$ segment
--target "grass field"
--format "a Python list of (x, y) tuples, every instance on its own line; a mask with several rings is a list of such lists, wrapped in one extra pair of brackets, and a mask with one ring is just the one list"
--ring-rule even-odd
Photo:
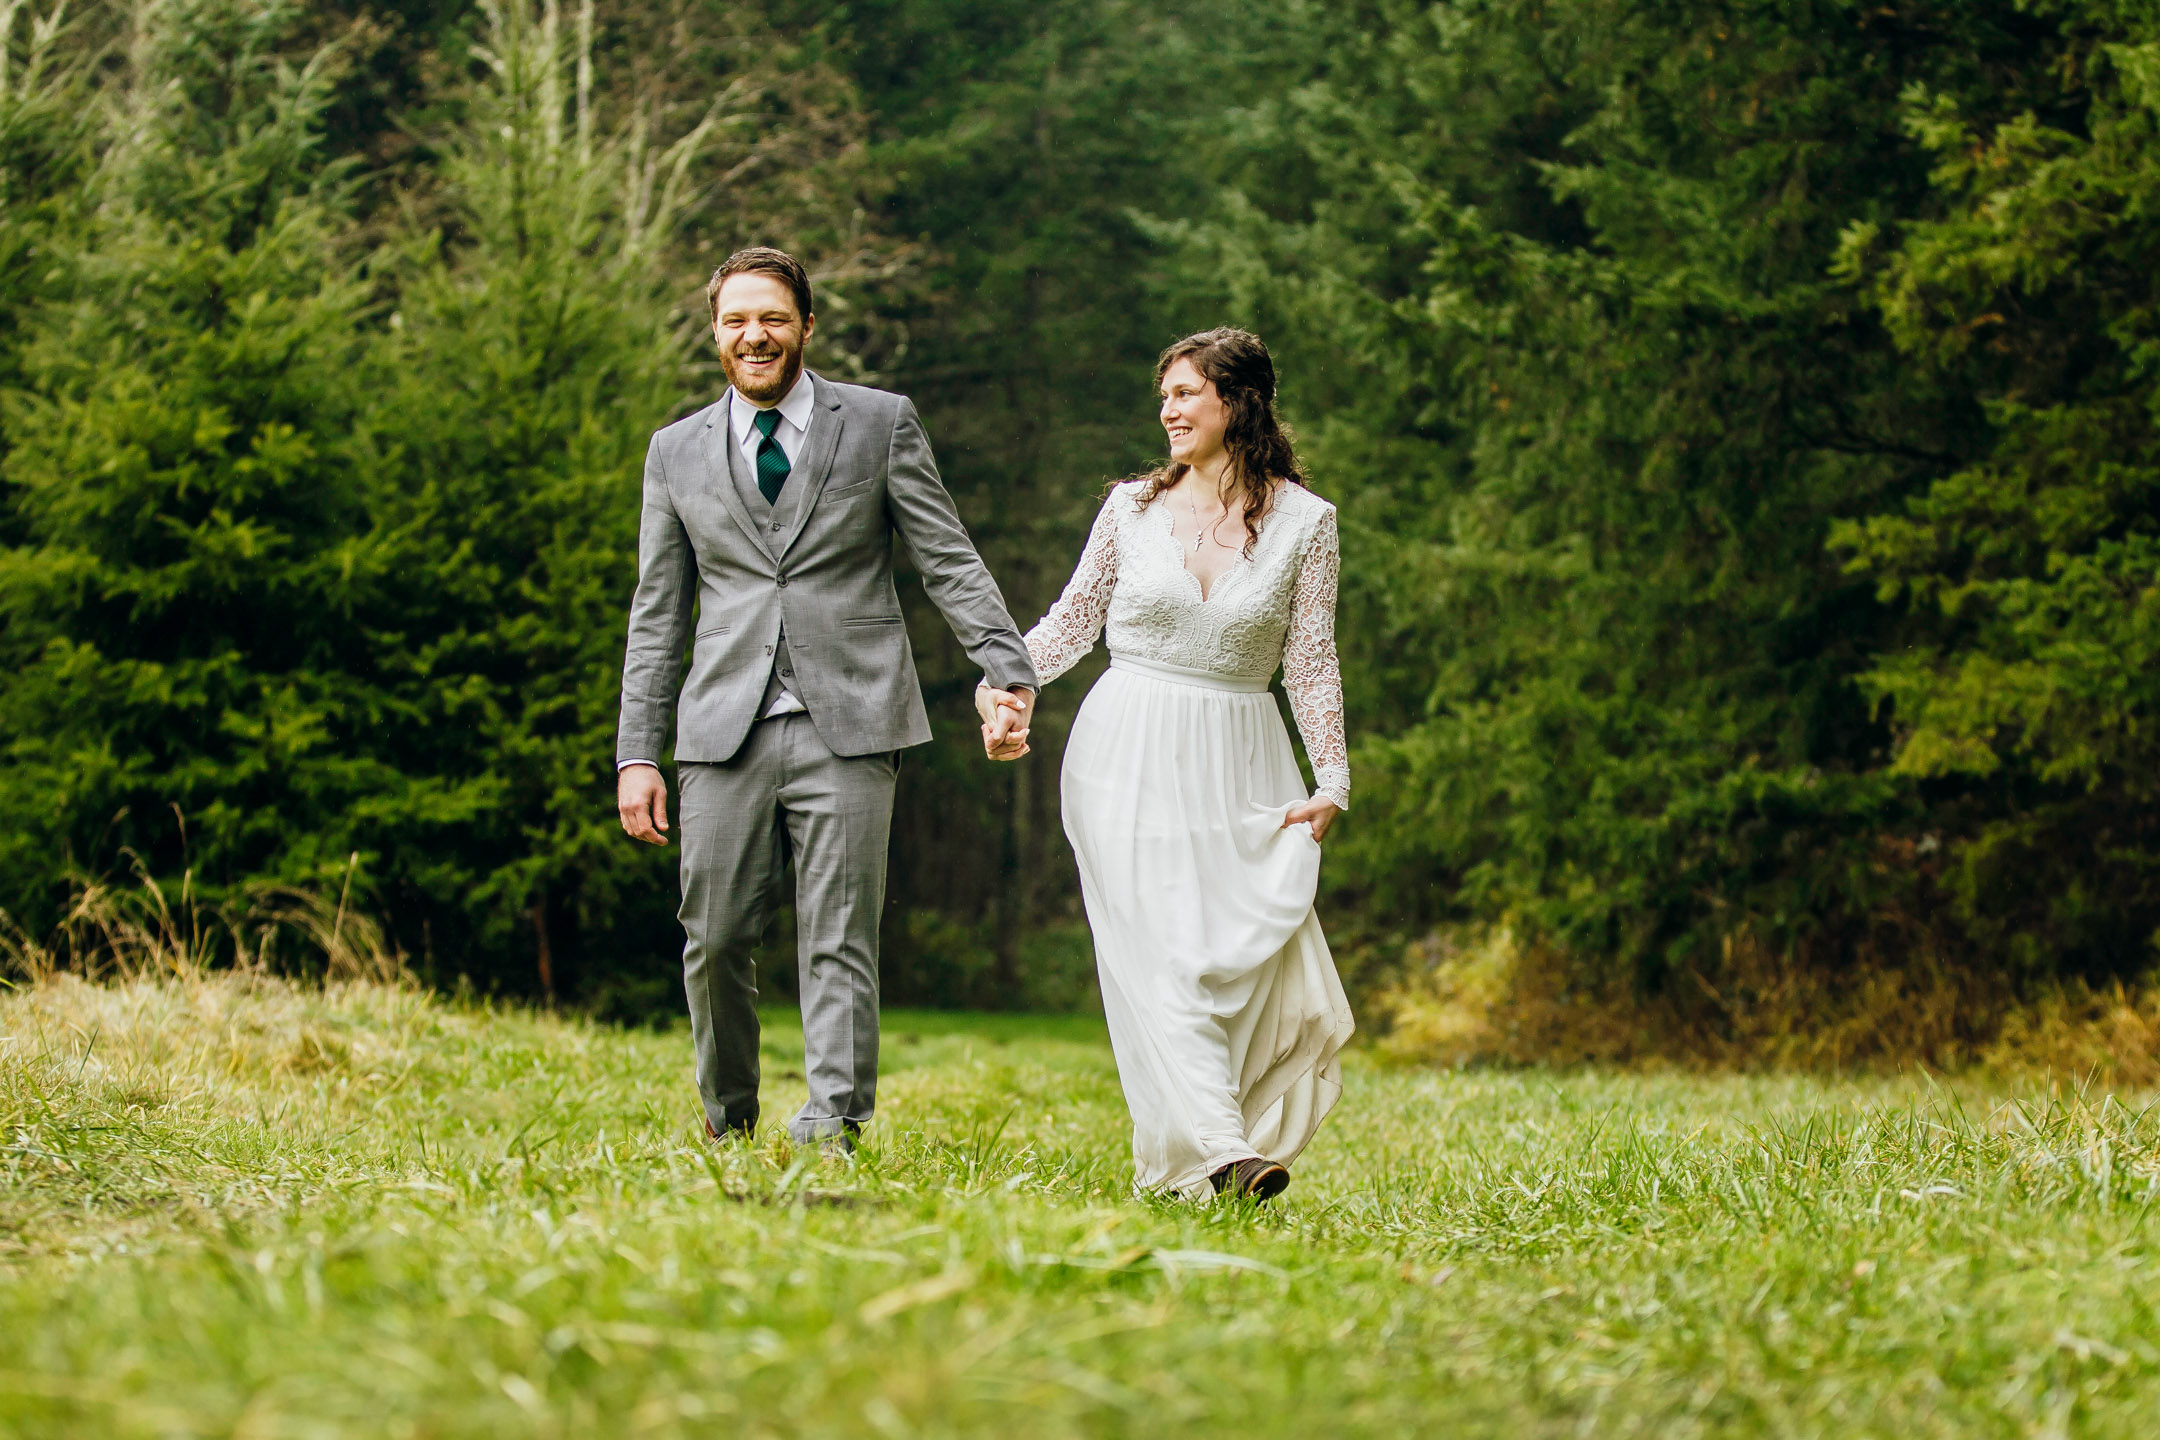
[[(1412, 1071), (1353, 1060), (1344, 1102), (1273, 1212), (1131, 1199), (1122, 1103), (1100, 1030), (1087, 1022), (891, 1015), (881, 1113), (858, 1164), (803, 1160), (778, 1139), (715, 1150), (693, 1136), (683, 1035), (627, 1033), (368, 986), (310, 992), (229, 980), (102, 989), (65, 981), (0, 995), (0, 1434), (164, 1436), (1064, 1436), (2149, 1435), (2160, 1426), (2160, 1261), (2153, 1248), (2160, 1123), (2137, 1099), (1883, 1081)], [(769, 1117), (799, 1101), (799, 1037), (777, 1016), (767, 1056)]]

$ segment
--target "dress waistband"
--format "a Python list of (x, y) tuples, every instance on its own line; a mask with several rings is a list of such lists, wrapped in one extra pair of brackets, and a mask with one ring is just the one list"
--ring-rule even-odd
[(1269, 681), (1200, 670), (1113, 653), (1111, 657), (1111, 668), (1128, 671), (1155, 679), (1225, 692), (1240, 693), (1265, 693), (1269, 687)]

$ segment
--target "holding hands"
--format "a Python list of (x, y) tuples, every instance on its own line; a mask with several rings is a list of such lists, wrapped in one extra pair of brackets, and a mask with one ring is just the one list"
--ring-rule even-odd
[(1030, 752), (1027, 741), (1035, 699), (1034, 691), (1024, 688), (1008, 691), (995, 688), (984, 682), (978, 686), (975, 696), (986, 754), (991, 760), (1014, 761)]

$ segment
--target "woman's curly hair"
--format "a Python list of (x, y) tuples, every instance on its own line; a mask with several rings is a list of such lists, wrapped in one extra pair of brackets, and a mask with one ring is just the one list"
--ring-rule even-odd
[[(1213, 386), (1229, 411), (1224, 441), (1232, 484), (1243, 499), (1243, 517), (1248, 537), (1243, 552), (1249, 559), (1278, 480), (1306, 485), (1308, 478), (1295, 453), (1291, 434), (1275, 414), (1276, 374), (1271, 355), (1259, 337), (1241, 329), (1226, 327), (1186, 336), (1163, 351), (1154, 370), (1157, 386), (1174, 363), (1186, 359)], [(1134, 478), (1145, 482), (1136, 502), (1142, 509), (1183, 479), (1190, 466), (1168, 462)]]

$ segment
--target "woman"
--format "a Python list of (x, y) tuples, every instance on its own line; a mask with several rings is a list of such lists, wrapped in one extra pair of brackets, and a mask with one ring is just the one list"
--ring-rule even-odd
[[(1061, 798), (1094, 940), (1111, 1040), (1134, 1124), (1136, 1188), (1202, 1196), (1213, 1190), (1270, 1199), (1340, 1093), (1339, 1053), (1353, 1022), (1314, 908), (1322, 838), (1348, 802), (1349, 783), (1333, 622), (1339, 563), (1334, 508), (1311, 492), (1273, 408), (1275, 370), (1265, 346), (1250, 333), (1219, 328), (1171, 345), (1156, 367), (1171, 461), (1110, 491), (1065, 593), (1025, 639), (1045, 684), (1086, 655), (1107, 626), (1112, 665), (1082, 704), (1065, 750)], [(977, 692), (987, 750), (1001, 760), (1027, 752), (1021, 701), (986, 686)], [(1268, 682), (1278, 666), (1318, 782), (1308, 797)]]

